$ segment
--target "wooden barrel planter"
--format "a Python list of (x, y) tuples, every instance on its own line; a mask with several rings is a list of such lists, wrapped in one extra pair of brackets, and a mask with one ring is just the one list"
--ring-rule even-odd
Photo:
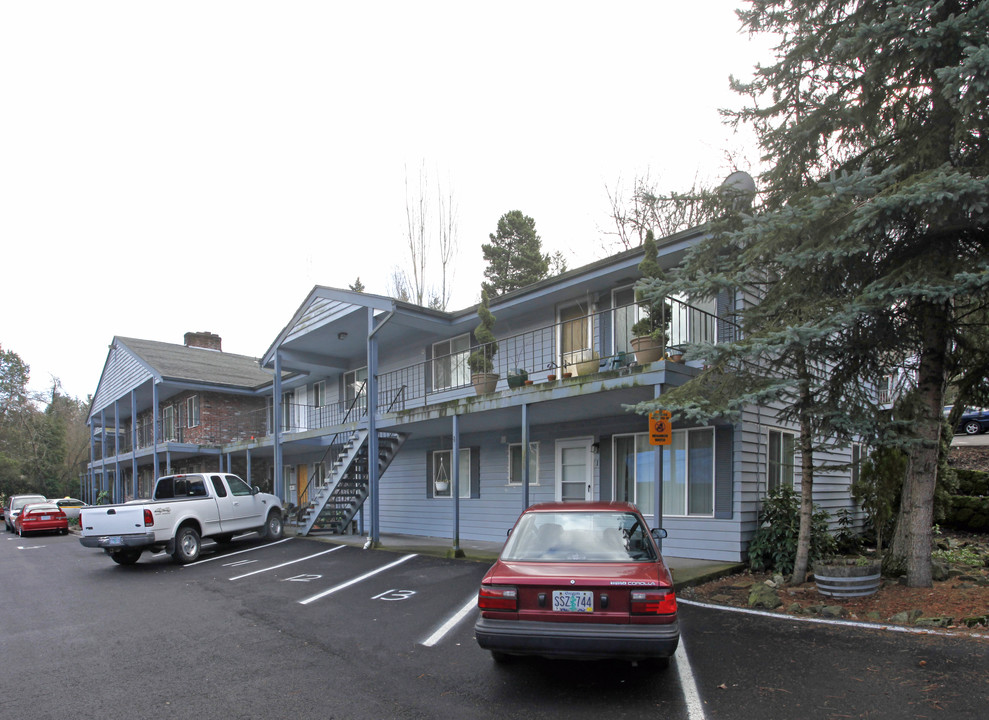
[(813, 568), (815, 582), (818, 592), (822, 595), (839, 598), (861, 597), (871, 595), (878, 591), (881, 579), (881, 564), (878, 560), (864, 565), (850, 564), (824, 564), (816, 563)]

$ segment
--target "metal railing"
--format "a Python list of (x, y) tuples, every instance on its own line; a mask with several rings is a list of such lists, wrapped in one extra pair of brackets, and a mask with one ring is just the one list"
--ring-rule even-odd
[[(565, 377), (567, 373), (587, 374), (627, 367), (633, 362), (631, 327), (642, 314), (638, 305), (631, 304), (602, 311), (518, 334), (497, 339), (497, 350), (492, 357), (492, 372), (499, 375), (498, 388), (507, 387), (509, 376), (522, 369), (533, 382), (547, 380), (550, 376)], [(474, 346), (472, 350), (434, 358), (378, 375), (378, 406), (387, 412), (463, 396), (472, 383), (468, 360), (470, 353), (482, 350), (483, 346)], [(678, 350), (691, 343), (715, 342), (730, 322), (673, 298), (666, 298), (669, 317), (665, 320), (667, 341), (662, 344), (662, 352)]]

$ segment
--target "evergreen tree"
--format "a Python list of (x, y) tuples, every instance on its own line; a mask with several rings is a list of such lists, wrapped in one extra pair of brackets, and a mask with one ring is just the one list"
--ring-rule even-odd
[[(730, 212), (732, 198), (714, 197), (721, 210), (709, 236), (666, 283), (654, 283), (651, 292), (685, 291), (701, 298), (729, 288), (747, 288), (759, 302), (738, 311), (743, 340), (705, 349), (714, 366), (679, 399), (681, 415), (703, 418), (738, 410), (748, 401), (776, 400), (785, 403), (784, 415), (800, 418), (802, 442), (805, 429), (843, 441), (856, 436), (878, 445), (903, 448), (909, 459), (892, 553), (901, 558), (910, 586), (931, 586), (930, 541), (943, 399), (947, 382), (962, 372), (965, 378), (985, 377), (989, 368), (989, 348), (979, 342), (989, 298), (989, 68), (989, 4), (983, 0), (811, 0), (759, 0), (738, 14), (749, 31), (770, 31), (780, 38), (774, 63), (758, 68), (751, 83), (733, 83), (752, 104), (729, 114), (735, 121), (752, 123), (770, 166), (760, 177), (761, 205), (757, 214)], [(915, 388), (899, 401), (892, 416), (876, 406), (873, 390), (883, 378), (905, 367), (915, 374)], [(804, 483), (811, 464), (804, 455)]]
[(516, 209), (504, 214), (498, 221), (496, 234), (489, 234), (490, 242), (482, 244), (483, 256), (488, 265), (483, 273), (487, 281), (482, 284), (491, 295), (497, 296), (541, 280), (548, 276), (551, 258), (542, 252), (541, 241), (536, 232), (534, 220)]

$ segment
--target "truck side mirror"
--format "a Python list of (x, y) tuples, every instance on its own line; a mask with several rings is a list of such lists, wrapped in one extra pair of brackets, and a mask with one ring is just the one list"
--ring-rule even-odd
[(260, 493), (261, 491), (259, 487), (255, 485), (252, 490), (252, 495), (256, 495)]

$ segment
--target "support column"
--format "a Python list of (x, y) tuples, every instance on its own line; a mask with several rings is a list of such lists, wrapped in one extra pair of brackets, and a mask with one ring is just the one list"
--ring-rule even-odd
[(522, 447), (521, 452), (523, 480), (523, 511), (529, 507), (530, 503), (530, 484), (529, 461), (529, 434), (528, 403), (522, 404)]
[(158, 451), (159, 435), (159, 417), (160, 413), (158, 384), (152, 380), (152, 395), (153, 405), (152, 409), (153, 455), (153, 464), (152, 487), (155, 486), (160, 476)]
[(367, 308), (368, 337), (367, 346), (368, 375), (366, 384), (367, 400), (368, 456), (369, 489), (371, 502), (371, 540), (372, 546), (377, 546), (380, 541), (380, 483), (378, 458), (379, 448), (376, 424), (377, 402), (377, 340), (375, 335), (374, 318), (373, 308)]
[(130, 394), (131, 402), (131, 432), (132, 438), (131, 449), (132, 459), (131, 463), (132, 469), (132, 493), (135, 498), (139, 497), (139, 487), (137, 457), (137, 447), (138, 443), (137, 424), (136, 393), (133, 389)]
[(274, 447), (273, 490), (275, 495), (285, 502), (282, 449), (281, 442), (281, 399), (282, 395), (281, 384), (281, 365), (279, 349), (276, 347), (274, 357), (274, 375), (273, 390), (272, 419), (274, 438)]
[[(460, 446), (459, 415), (455, 414), (452, 417), (452, 437), (451, 488), (454, 504), (453, 546), (449, 555), (456, 558), (463, 558), (465, 554), (460, 546), (460, 462), (459, 458)], [(471, 482), (469, 476), (467, 482)]]
[[(663, 470), (662, 466), (663, 452), (662, 454), (663, 447), (658, 445), (653, 448), (654, 454), (654, 472), (655, 502), (654, 515), (656, 528), (663, 528), (663, 512), (662, 508), (663, 486), (662, 482)], [(658, 385), (654, 387), (654, 398), (658, 398), (661, 394), (661, 389)], [(662, 538), (657, 538), (657, 543), (661, 552), (663, 543)]]

